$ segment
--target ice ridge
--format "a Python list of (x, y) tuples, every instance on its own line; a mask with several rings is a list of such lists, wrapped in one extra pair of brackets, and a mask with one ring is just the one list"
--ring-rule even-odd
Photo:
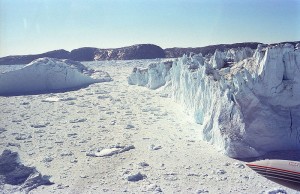
[(204, 57), (200, 54), (182, 57), (175, 60), (171, 65), (163, 63), (152, 64), (146, 69), (135, 68), (128, 79), (128, 83), (144, 86), (153, 89), (163, 86), (163, 91), (170, 97), (185, 107), (187, 113), (194, 117), (199, 126), (201, 137), (211, 143), (230, 157), (239, 158), (255, 157), (271, 151), (284, 150), (300, 150), (300, 49), (290, 44), (281, 44), (274, 46), (259, 45), (255, 51), (249, 48), (232, 49), (222, 52), (217, 50), (212, 57)]

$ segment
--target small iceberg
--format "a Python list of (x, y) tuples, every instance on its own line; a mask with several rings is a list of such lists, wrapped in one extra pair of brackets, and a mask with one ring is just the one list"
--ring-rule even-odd
[(65, 60), (49, 58), (42, 58), (35, 60), (22, 68), (17, 70), (6, 72), (0, 74), (0, 95), (3, 96), (26, 95), (31, 94), (36, 94), (56, 92), (62, 92), (79, 89), (87, 86), (94, 83), (103, 82), (107, 82), (112, 80), (108, 73), (103, 71), (97, 71), (89, 69), (79, 62), (74, 61), (70, 60)]

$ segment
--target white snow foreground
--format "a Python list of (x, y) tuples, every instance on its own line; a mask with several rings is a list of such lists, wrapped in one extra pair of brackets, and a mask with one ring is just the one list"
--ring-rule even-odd
[(289, 44), (272, 46), (264, 48), (260, 44), (253, 54), (249, 49), (242, 48), (228, 55), (228, 51), (224, 53), (217, 51), (211, 58), (204, 58), (201, 54), (188, 57), (184, 56), (173, 62), (172, 67), (168, 64), (161, 63), (142, 70), (135, 68), (128, 79), (128, 83), (145, 86), (153, 89), (163, 85), (163, 91), (176, 101), (181, 103), (200, 125), (202, 137), (216, 146), (230, 157), (238, 158), (255, 157), (271, 151), (282, 150), (300, 150), (300, 50)]
[(107, 72), (99, 71), (95, 71), (87, 68), (83, 65), (81, 63), (69, 60), (62, 60), (50, 58), (41, 58), (34, 61), (20, 69), (3, 73), (0, 74), (0, 95), (8, 96), (11, 95), (18, 95), (31, 94), (46, 93), (56, 91), (66, 91), (76, 89), (87, 86), (94, 83), (101, 82), (111, 81), (111, 78)]

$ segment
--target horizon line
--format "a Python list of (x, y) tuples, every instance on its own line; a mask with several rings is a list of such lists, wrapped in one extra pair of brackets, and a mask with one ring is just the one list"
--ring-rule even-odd
[(300, 40), (291, 40), (289, 41), (283, 41), (270, 43), (258, 42), (254, 41), (244, 42), (224, 43), (212, 44), (203, 46), (199, 46), (191, 47), (190, 46), (186, 47), (176, 47), (178, 46), (172, 47), (167, 47), (165, 48), (160, 46), (160, 45), (152, 43), (145, 43), (135, 44), (124, 46), (119, 47), (103, 48), (96, 47), (90, 46), (84, 46), (76, 48), (74, 48), (70, 50), (68, 48), (68, 50), (63, 48), (50, 50), (39, 53), (21, 54), (14, 54), (2, 56), (0, 54), (0, 58), (10, 57), (15, 56), (22, 56), (35, 55), (44, 54), (49, 52), (63, 50), (69, 52), (70, 52), (77, 49), (86, 48), (92, 48), (106, 50), (113, 49), (117, 49), (129, 47), (139, 45), (153, 45), (158, 46), (164, 50), (168, 49), (177, 48), (181, 49), (194, 48), (200, 48), (212, 46), (223, 45), (244, 44), (242, 43), (254, 43), (270, 45), (286, 43), (299, 42), (300, 44)]

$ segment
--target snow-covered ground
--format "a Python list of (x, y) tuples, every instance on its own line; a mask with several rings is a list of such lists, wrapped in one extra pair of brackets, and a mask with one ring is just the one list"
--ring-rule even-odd
[[(29, 193), (175, 193), (267, 193), (272, 190), (279, 191), (281, 187), (287, 192), (292, 194), (297, 192), (280, 186), (260, 176), (245, 166), (245, 162), (230, 158), (224, 155), (208, 143), (200, 139), (199, 124), (195, 123), (193, 119), (185, 114), (182, 107), (165, 96), (158, 90), (152, 90), (142, 87), (128, 85), (127, 78), (135, 66), (147, 67), (150, 61), (141, 60), (133, 61), (91, 62), (85, 64), (89, 67), (108, 72), (112, 78), (112, 82), (96, 83), (76, 91), (22, 96), (0, 97), (0, 151), (7, 149), (18, 152), (22, 163), (27, 166), (34, 166), (42, 175), (50, 175), (53, 185), (38, 187)], [(268, 158), (278, 157), (299, 160), (300, 154), (294, 152), (270, 154)], [(0, 193), (9, 193), (10, 186), (0, 184)]]

